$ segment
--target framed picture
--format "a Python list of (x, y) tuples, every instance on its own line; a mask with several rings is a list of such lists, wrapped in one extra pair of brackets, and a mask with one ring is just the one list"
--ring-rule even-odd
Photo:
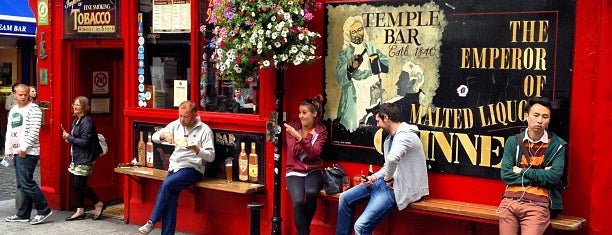
[(552, 4), (524, 0), (508, 3), (491, 0), (448, 3), (448, 1), (431, 1), (395, 2), (381, 1), (330, 3), (325, 5), (325, 31), (324, 94), (326, 99), (324, 119), (329, 128), (331, 143), (324, 156), (329, 159), (383, 165), (383, 145), (386, 135), (376, 125), (376, 108), (383, 103), (393, 103), (399, 107), (400, 121), (417, 126), (430, 169), (436, 171), (499, 178), (499, 169), (506, 138), (521, 131), (525, 126), (522, 108), (530, 97), (546, 96), (561, 105), (561, 109), (554, 112), (549, 128), (564, 138), (568, 138), (569, 103), (571, 83), (571, 47), (573, 40), (575, 4)]

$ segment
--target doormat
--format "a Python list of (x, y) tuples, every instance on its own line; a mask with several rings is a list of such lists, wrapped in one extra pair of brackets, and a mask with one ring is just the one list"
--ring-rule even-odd
[[(112, 218), (120, 220), (124, 220), (124, 203), (117, 203), (119, 204), (108, 205), (106, 209), (104, 210), (103, 214), (103, 218)], [(88, 213), (93, 215), (95, 210), (93, 209), (88, 211)]]

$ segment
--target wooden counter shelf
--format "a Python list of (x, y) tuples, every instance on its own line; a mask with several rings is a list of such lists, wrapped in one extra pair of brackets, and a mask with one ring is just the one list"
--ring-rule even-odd
[[(262, 191), (265, 189), (264, 185), (245, 182), (234, 181), (231, 183), (227, 183), (225, 179), (204, 178), (203, 180), (195, 184), (194, 187), (199, 188), (206, 189), (229, 192), (243, 194), (250, 194)], [(131, 166), (127, 167), (117, 167), (113, 170), (117, 173), (128, 175), (138, 182), (142, 181), (138, 178), (145, 178), (159, 180), (161, 181), (165, 179), (167, 175), (167, 171), (159, 169), (144, 167)]]

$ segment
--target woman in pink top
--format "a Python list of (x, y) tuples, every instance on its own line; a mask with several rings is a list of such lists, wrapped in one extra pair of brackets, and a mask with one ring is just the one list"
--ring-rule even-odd
[(286, 182), (288, 190), (290, 194), (294, 210), (294, 221), (298, 235), (305, 235), (310, 233), (310, 225), (315, 213), (318, 194), (323, 185), (323, 177), (322, 172), (323, 166), (323, 162), (320, 156), (324, 145), (327, 139), (327, 133), (326, 129), (320, 122), (322, 114), (321, 104), (323, 99), (321, 95), (317, 95), (314, 99), (304, 99), (299, 106), (299, 118), (294, 120), (290, 124), (285, 123), (288, 157), (286, 163)]

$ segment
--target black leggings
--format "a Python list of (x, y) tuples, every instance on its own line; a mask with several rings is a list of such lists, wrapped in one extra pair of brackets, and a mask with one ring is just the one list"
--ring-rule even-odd
[(323, 185), (323, 177), (321, 171), (315, 171), (310, 173), (306, 177), (292, 176), (286, 177), (286, 184), (291, 197), (294, 210), (294, 221), (298, 234), (299, 235), (306, 235), (310, 233), (310, 225), (315, 213), (317, 205), (317, 197)]
[(73, 185), (75, 190), (76, 196), (76, 204), (77, 208), (84, 208), (84, 198), (85, 196), (89, 198), (93, 203), (95, 203), (99, 202), (99, 198), (97, 196), (91, 188), (87, 186), (87, 182), (88, 176), (81, 176), (72, 174)]

